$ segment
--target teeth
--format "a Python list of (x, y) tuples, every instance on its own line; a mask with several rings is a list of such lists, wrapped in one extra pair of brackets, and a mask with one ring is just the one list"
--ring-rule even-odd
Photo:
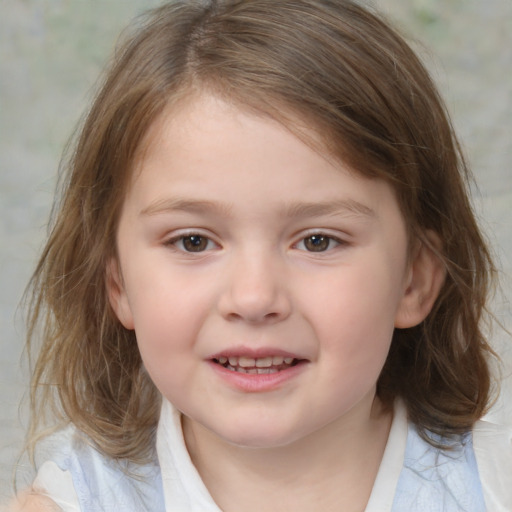
[(248, 374), (271, 374), (279, 372), (280, 371), (276, 368), (244, 368), (240, 366), (236, 367), (227, 366), (227, 369), (241, 373)]
[(238, 361), (238, 365), (245, 368), (252, 367), (254, 367), (256, 363), (256, 360), (252, 358), (244, 357), (240, 357)]
[(273, 358), (271, 357), (264, 357), (266, 358), (262, 358), (256, 359), (256, 366), (259, 368), (267, 368), (271, 367), (273, 362)]
[(227, 369), (244, 373), (258, 374), (273, 373), (279, 371), (279, 367), (285, 365), (293, 365), (294, 357), (272, 356), (258, 358), (230, 356), (230, 357), (221, 356), (216, 360), (220, 364), (226, 366)]
[(278, 366), (283, 364), (284, 358), (281, 356), (273, 356), (272, 360), (272, 364), (275, 366)]
[(280, 371), (275, 368), (258, 368), (257, 371), (258, 374), (265, 374), (278, 373), (276, 372)]

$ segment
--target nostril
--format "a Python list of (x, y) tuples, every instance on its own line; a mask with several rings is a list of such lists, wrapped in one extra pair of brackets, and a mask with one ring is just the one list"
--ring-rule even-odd
[(241, 320), (242, 318), (242, 316), (240, 314), (232, 312), (233, 313), (229, 313), (226, 317), (228, 320), (233, 321)]
[(244, 287), (238, 280), (236, 282), (228, 286), (219, 298), (218, 305), (218, 310), (225, 319), (232, 322), (245, 321), (253, 324), (260, 323), (277, 322), (286, 318), (291, 313), (291, 304), (288, 295), (274, 283), (272, 286), (259, 286), (255, 283), (245, 283)]
[(272, 312), (264, 314), (262, 316), (255, 314), (240, 314), (235, 312), (231, 312), (226, 315), (227, 320), (232, 321), (240, 321), (242, 320), (250, 323), (271, 322), (277, 321), (281, 318), (281, 314), (277, 312)]

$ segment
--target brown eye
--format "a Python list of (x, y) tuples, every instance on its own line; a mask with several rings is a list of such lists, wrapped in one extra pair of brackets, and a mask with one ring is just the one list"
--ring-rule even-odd
[(197, 235), (188, 235), (190, 236), (185, 236), (181, 238), (181, 243), (184, 250), (188, 252), (201, 252), (207, 249), (209, 243), (209, 239), (203, 236)]
[(331, 244), (334, 240), (328, 236), (322, 235), (312, 235), (307, 237), (303, 240), (304, 246), (307, 251), (314, 252), (321, 252), (325, 251), (330, 248)]

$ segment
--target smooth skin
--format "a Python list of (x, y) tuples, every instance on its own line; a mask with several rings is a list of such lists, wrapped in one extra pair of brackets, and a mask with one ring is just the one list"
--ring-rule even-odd
[[(391, 420), (376, 396), (376, 383), (388, 353), (394, 329), (417, 325), (428, 315), (445, 277), (440, 262), (428, 248), (418, 242), (410, 255), (406, 226), (391, 186), (382, 181), (370, 180), (322, 154), (275, 121), (252, 114), (204, 91), (165, 113), (150, 131), (147, 148), (137, 167), (123, 207), (118, 233), (118, 261), (110, 262), (109, 291), (112, 305), (124, 327), (135, 330), (144, 365), (161, 393), (182, 412), (185, 437), (191, 457), (216, 502), (224, 511), (265, 510), (279, 502), (278, 510), (363, 510), (370, 494), (388, 436)], [(235, 373), (217, 363), (220, 356), (267, 357), (284, 353), (295, 359), (292, 367), (273, 377)]]

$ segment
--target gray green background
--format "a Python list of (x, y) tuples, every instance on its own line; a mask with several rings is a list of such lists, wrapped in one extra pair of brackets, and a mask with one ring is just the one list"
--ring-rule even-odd
[[(26, 414), (17, 410), (26, 388), (27, 370), (20, 362), (24, 339), (22, 316), (17, 307), (44, 239), (47, 220), (52, 200), (59, 158), (65, 144), (92, 95), (92, 89), (122, 27), (135, 15), (160, 2), (135, 0), (0, 0), (0, 503), (10, 492), (10, 474), (22, 443)], [(511, 327), (509, 302), (512, 292), (510, 277), (512, 268), (512, 0), (374, 0), (375, 4), (387, 13), (413, 42), (435, 77), (451, 111), (479, 185), (475, 195), (475, 206), (498, 256), (503, 275), (504, 293), (496, 298), (495, 311), (506, 326)], [(506, 381), (506, 393), (491, 412), (494, 417), (512, 422), (511, 391), (512, 381)], [(505, 375), (511, 371), (512, 349), (506, 336), (497, 332), (492, 338), (506, 362)]]

